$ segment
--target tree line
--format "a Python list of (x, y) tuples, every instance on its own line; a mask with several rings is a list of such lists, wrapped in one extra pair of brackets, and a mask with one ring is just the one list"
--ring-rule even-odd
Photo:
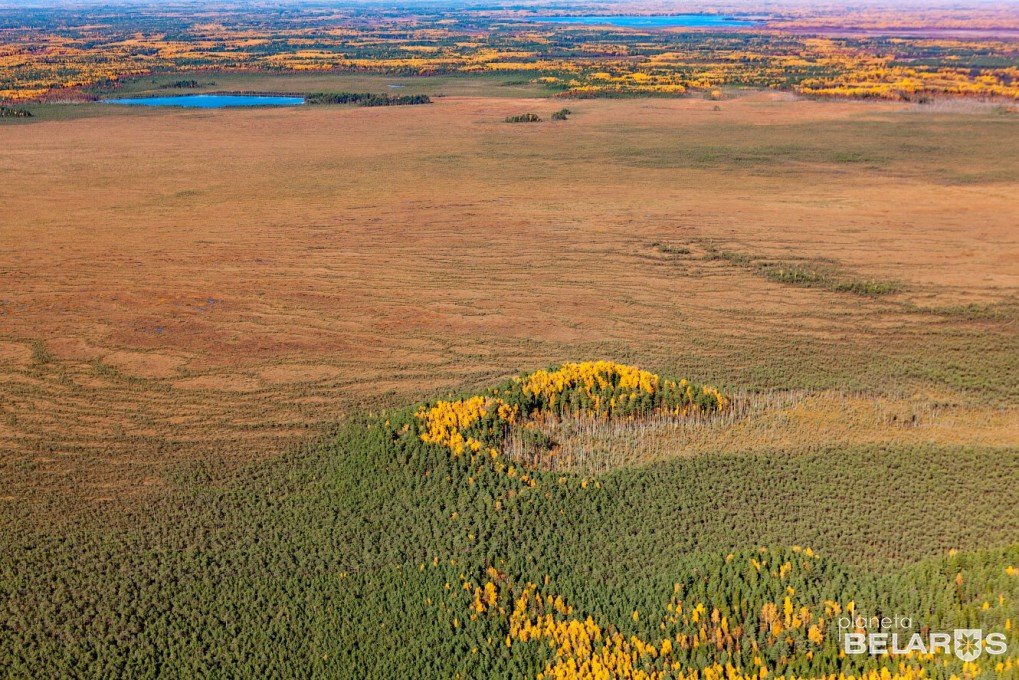
[(415, 105), (427, 104), (431, 103), (431, 98), (427, 95), (422, 94), (404, 95), (391, 95), (387, 93), (378, 94), (374, 93), (339, 92), (337, 93), (313, 93), (306, 96), (305, 100), (307, 104), (319, 105), (332, 104), (350, 104), (367, 107), (380, 106)]

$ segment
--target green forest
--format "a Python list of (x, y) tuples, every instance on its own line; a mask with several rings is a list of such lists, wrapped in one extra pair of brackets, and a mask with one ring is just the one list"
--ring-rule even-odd
[[(524, 376), (483, 393), (349, 419), (324, 443), (224, 474), (207, 461), (182, 466), (168, 493), (146, 504), (125, 502), (76, 510), (52, 527), (33, 525), (31, 513), (10, 507), (3, 518), (0, 560), (0, 668), (6, 677), (282, 677), (411, 678), (579, 677), (593, 668), (610, 669), (614, 677), (652, 678), (823, 677), (1018, 677), (1016, 625), (1019, 614), (1019, 456), (977, 448), (869, 447), (680, 458), (592, 477), (522, 468), (485, 448), (505, 433), (497, 423), (523, 427), (558, 403), (558, 410), (592, 409), (595, 417), (638, 417), (653, 410), (709, 411), (726, 406), (726, 398), (713, 389), (643, 373), (593, 373), (580, 364)], [(913, 632), (977, 627), (1007, 634), (1010, 652), (965, 665), (954, 657), (877, 657), (840, 654), (836, 621), (846, 616), (911, 616)], [(439, 431), (475, 434), (484, 445), (457, 447), (432, 435)], [(587, 390), (575, 387), (592, 374), (607, 381)], [(618, 407), (623, 392), (640, 396)]]

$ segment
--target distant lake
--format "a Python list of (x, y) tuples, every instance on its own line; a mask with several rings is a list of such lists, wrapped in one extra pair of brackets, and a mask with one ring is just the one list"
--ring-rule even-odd
[(534, 21), (546, 23), (604, 25), (633, 28), (707, 27), (738, 27), (755, 25), (755, 21), (737, 19), (721, 15), (691, 14), (678, 14), (680, 15), (655, 16), (620, 15), (610, 16), (559, 16), (537, 17), (529, 18)]
[(210, 109), (217, 108), (261, 106), (290, 106), (301, 105), (305, 103), (304, 97), (282, 96), (244, 95), (186, 95), (155, 97), (105, 99), (103, 103), (126, 105), (161, 107), (177, 107)]

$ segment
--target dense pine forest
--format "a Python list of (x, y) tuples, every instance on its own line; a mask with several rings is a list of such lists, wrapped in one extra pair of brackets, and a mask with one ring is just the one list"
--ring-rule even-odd
[[(1019, 457), (979, 448), (871, 447), (685, 457), (593, 476), (525, 466), (498, 448), (508, 434), (565, 413), (634, 420), (653, 414), (700, 419), (729, 407), (729, 397), (711, 388), (601, 361), (540, 371), (478, 393), (349, 420), (326, 443), (244, 468), (225, 479), (208, 462), (186, 465), (160, 500), (68, 513), (60, 526), (39, 527), (14, 507), (4, 515), (0, 559), (0, 665), (6, 677), (308, 677), (378, 678), (615, 677), (652, 678), (829, 677), (1018, 677), (1016, 625), (1019, 617)], [(837, 625), (840, 617), (911, 616), (912, 632), (978, 627), (1008, 635), (1010, 653), (964, 665), (953, 656), (872, 657), (840, 654)]]

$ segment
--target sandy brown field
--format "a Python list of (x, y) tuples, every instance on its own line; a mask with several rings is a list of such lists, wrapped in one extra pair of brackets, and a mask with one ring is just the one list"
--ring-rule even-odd
[[(1019, 116), (987, 106), (945, 113), (896, 104), (796, 101), (779, 94), (751, 94), (718, 103), (699, 99), (567, 102), (575, 114), (564, 124), (506, 125), (506, 115), (533, 111), (547, 118), (563, 101), (450, 96), (419, 107), (125, 112), (78, 119), (0, 126), (0, 494), (11, 501), (54, 489), (99, 498), (157, 487), (174, 462), (204, 455), (229, 464), (306, 441), (349, 412), (392, 404), (567, 359), (612, 357), (738, 389), (841, 389), (1007, 410), (1017, 405), (1015, 301), (1019, 283)], [(771, 281), (738, 258), (829, 266), (845, 279), (894, 283), (895, 293), (872, 297)], [(1016, 445), (1015, 417), (1004, 417), (999, 440)]]

